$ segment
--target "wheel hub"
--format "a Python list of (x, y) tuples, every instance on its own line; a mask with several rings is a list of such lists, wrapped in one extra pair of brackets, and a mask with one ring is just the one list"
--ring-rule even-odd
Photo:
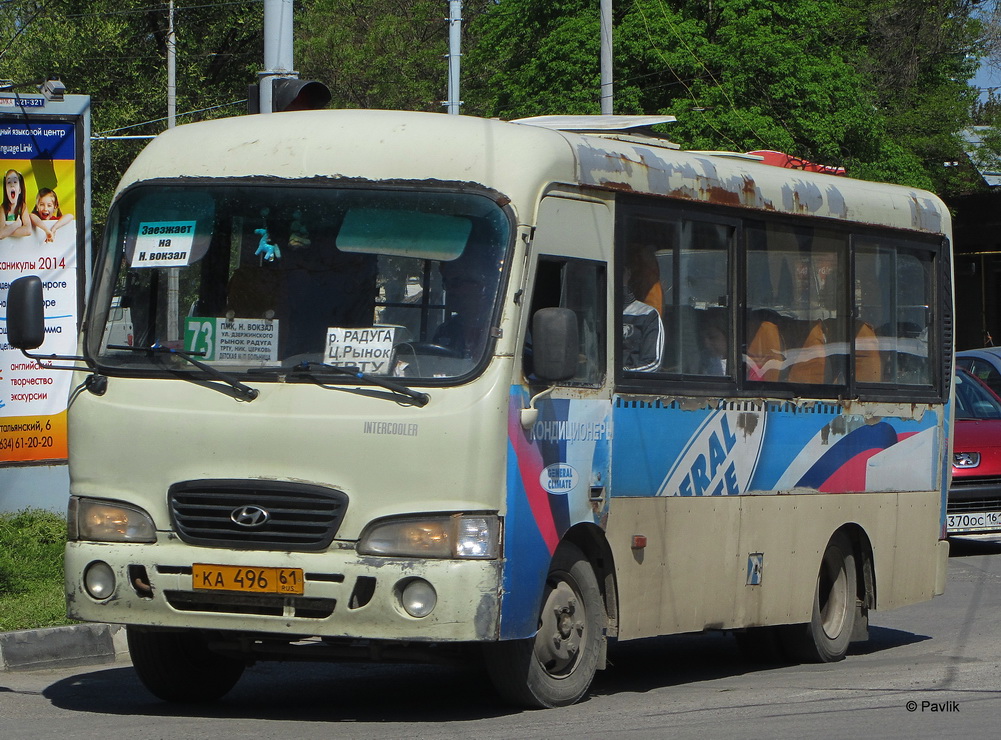
[(585, 631), (584, 613), (580, 606), (578, 597), (571, 586), (564, 581), (560, 581), (550, 594), (543, 608), (538, 638), (535, 643), (535, 653), (537, 658), (550, 674), (560, 674), (569, 672), (578, 658)]

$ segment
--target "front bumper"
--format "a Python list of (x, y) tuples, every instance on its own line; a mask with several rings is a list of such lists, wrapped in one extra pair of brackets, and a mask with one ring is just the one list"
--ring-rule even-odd
[[(500, 612), (500, 561), (436, 560), (359, 556), (350, 545), (335, 543), (328, 551), (317, 553), (247, 551), (194, 547), (175, 540), (153, 544), (119, 544), (71, 542), (66, 546), (65, 571), (68, 616), (77, 620), (152, 626), (363, 639), (438, 642), (496, 641)], [(301, 568), (304, 573), (304, 593), (300, 596), (195, 590), (192, 583), (192, 563), (240, 566), (246, 568)], [(403, 610), (399, 596), (402, 586), (417, 577), (433, 585), (438, 598), (436, 608), (424, 618), (414, 618)], [(93, 598), (82, 584), (85, 571), (94, 562), (108, 563), (115, 580), (114, 590), (104, 599)]]
[(1001, 532), (1001, 477), (988, 477), (958, 476), (954, 475), (948, 496), (947, 511), (947, 526), (949, 534), (982, 533)]

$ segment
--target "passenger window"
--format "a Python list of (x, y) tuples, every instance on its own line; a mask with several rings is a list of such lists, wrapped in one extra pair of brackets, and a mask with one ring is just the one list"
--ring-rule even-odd
[[(606, 336), (605, 321), (606, 271), (605, 264), (586, 260), (542, 257), (537, 266), (530, 316), (543, 308), (558, 307), (571, 309), (577, 317), (579, 349), (577, 372), (572, 379), (563, 382), (573, 385), (599, 386), (603, 381), (605, 373)], [(526, 378), (533, 379), (531, 323), (530, 319), (523, 357), (523, 370)]]
[(620, 290), (622, 334), (619, 354), (623, 370), (630, 372), (658, 372), (672, 374), (733, 377), (733, 361), (731, 353), (730, 260), (735, 230), (732, 225), (682, 217), (668, 217), (650, 212), (638, 211), (627, 215), (621, 233), (622, 284)]
[(810, 227), (795, 227), (778, 224), (754, 224), (747, 228), (747, 306), (744, 320), (747, 343), (744, 355), (745, 378), (749, 381), (786, 382), (793, 384), (842, 384), (847, 382), (848, 318), (845, 302), (845, 270), (846, 237), (831, 231)]
[(934, 298), (934, 275), (933, 252), (919, 250), (900, 241), (866, 238), (859, 240), (856, 255), (855, 273), (856, 277), (855, 295), (857, 324), (854, 341), (856, 379), (862, 383), (883, 383), (895, 385), (930, 385), (933, 379), (930, 342), (931, 328), (931, 309)]

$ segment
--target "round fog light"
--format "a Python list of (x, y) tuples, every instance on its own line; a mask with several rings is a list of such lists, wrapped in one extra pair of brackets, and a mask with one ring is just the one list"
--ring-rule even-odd
[(110, 597), (114, 592), (116, 583), (114, 574), (111, 568), (106, 562), (96, 561), (87, 566), (83, 576), (84, 585), (89, 595), (96, 600), (104, 600)]
[(413, 579), (405, 584), (400, 594), (400, 599), (402, 607), (410, 616), (419, 618), (428, 616), (435, 608), (437, 601), (436, 592), (432, 585), (423, 579)]

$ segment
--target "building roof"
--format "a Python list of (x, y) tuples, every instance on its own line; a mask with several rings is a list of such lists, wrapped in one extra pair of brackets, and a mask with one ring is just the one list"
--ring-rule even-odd
[(973, 126), (963, 131), (962, 135), (966, 145), (966, 152), (971, 162), (989, 187), (1001, 186), (1001, 170), (996, 159), (983, 156), (980, 152), (983, 142), (982, 135), (991, 127), (983, 126)]

